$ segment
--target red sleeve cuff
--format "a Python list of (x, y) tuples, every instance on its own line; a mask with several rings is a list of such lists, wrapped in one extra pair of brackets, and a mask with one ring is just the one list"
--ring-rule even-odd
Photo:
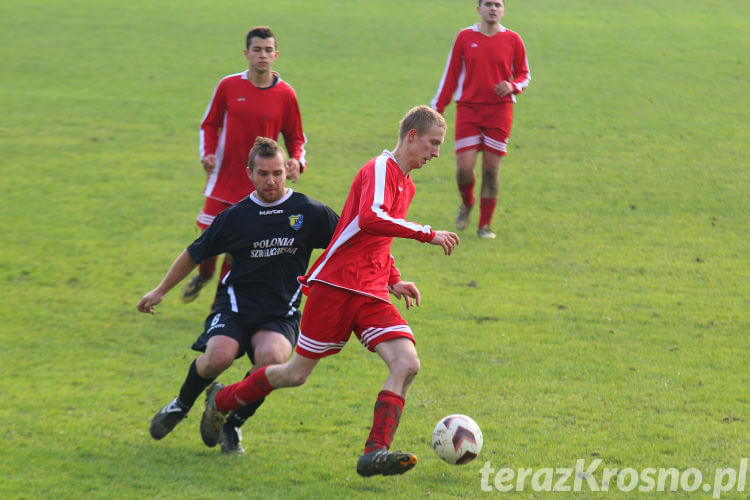
[(427, 243), (431, 242), (434, 238), (436, 233), (433, 229), (428, 226), (427, 226), (430, 230), (429, 234), (427, 233), (422, 233), (423, 237), (420, 238), (420, 241)]

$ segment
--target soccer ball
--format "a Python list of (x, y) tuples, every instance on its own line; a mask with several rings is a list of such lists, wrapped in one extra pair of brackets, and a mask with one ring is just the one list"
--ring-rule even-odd
[(432, 434), (432, 446), (439, 457), (444, 461), (450, 464), (462, 465), (472, 461), (480, 453), (483, 443), (483, 437), (482, 432), (477, 423), (470, 417), (460, 414), (454, 414), (442, 418), (435, 427)]

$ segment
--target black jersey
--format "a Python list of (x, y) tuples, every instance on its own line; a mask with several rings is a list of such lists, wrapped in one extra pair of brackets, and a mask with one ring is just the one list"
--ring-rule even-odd
[(215, 310), (219, 312), (233, 312), (260, 318), (292, 316), (296, 314), (300, 301), (300, 288), (297, 277), (305, 274), (313, 248), (326, 248), (330, 241), (338, 221), (336, 213), (325, 205), (302, 194), (290, 190), (281, 200), (271, 204), (264, 203), (252, 194), (219, 214), (208, 228), (186, 249), (197, 263), (222, 253), (231, 254), (233, 261), (230, 272), (223, 279), (217, 292)]

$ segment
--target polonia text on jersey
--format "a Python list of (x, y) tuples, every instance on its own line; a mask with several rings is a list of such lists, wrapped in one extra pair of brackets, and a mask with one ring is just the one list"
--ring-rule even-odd
[(274, 238), (261, 240), (253, 242), (253, 249), (263, 248), (280, 247), (289, 247), (294, 245), (295, 238), (283, 237), (276, 237)]
[(285, 254), (296, 254), (297, 248), (293, 246), (296, 238), (282, 237), (276, 237), (274, 238), (266, 239), (253, 242), (253, 247), (250, 253), (250, 258), (257, 258), (270, 257)]

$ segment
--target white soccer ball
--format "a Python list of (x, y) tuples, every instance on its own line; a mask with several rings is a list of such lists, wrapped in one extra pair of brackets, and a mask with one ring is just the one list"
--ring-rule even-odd
[(435, 427), (432, 434), (432, 446), (439, 457), (444, 461), (450, 464), (462, 465), (472, 461), (480, 453), (483, 443), (483, 437), (481, 429), (473, 419), (465, 415), (459, 414), (454, 414), (442, 418)]

